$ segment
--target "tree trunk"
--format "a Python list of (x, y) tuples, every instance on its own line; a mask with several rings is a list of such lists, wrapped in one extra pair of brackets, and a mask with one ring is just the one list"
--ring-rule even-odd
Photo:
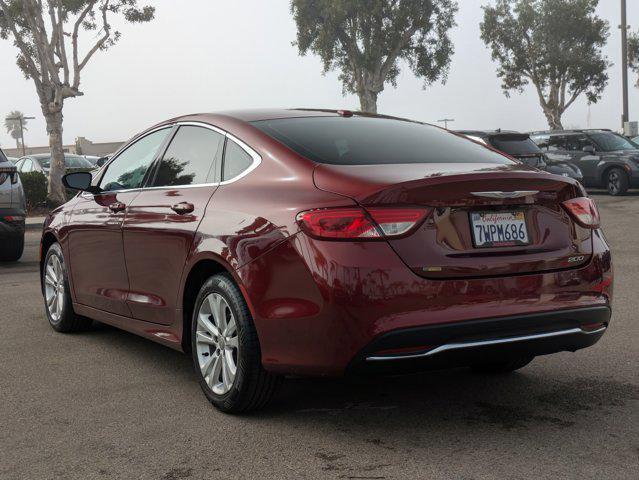
[(377, 114), (377, 103), (378, 93), (367, 89), (365, 89), (359, 92), (360, 106), (362, 112)]
[(62, 182), (62, 177), (66, 171), (64, 159), (64, 155), (62, 135), (63, 127), (63, 116), (61, 110), (50, 112), (47, 106), (44, 106), (43, 111), (45, 117), (51, 155), (51, 159), (48, 186), (48, 202), (50, 206), (58, 206), (66, 202), (66, 192)]
[(550, 130), (564, 130), (561, 119), (562, 113), (557, 109), (547, 107), (543, 109), (549, 126)]

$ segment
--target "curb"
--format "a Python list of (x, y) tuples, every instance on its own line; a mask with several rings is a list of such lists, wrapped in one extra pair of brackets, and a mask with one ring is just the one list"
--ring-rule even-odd
[(27, 231), (31, 231), (42, 230), (45, 218), (41, 218), (27, 218), (25, 224), (25, 230)]

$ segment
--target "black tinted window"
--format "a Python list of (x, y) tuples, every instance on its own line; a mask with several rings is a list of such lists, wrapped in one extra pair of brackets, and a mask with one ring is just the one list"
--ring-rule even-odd
[(599, 147), (600, 151), (635, 150), (637, 147), (626, 138), (611, 132), (603, 132), (601, 133), (591, 133), (590, 136)]
[(577, 151), (581, 152), (585, 146), (593, 145), (592, 144), (585, 135), (568, 135), (566, 138), (566, 147), (565, 147), (567, 151)]
[(564, 136), (552, 136), (549, 138), (548, 145), (548, 150), (551, 151), (556, 151), (565, 150), (566, 146), (566, 137)]
[(251, 156), (235, 142), (229, 139), (228, 139), (225, 151), (223, 169), (223, 181), (231, 179), (239, 175), (251, 165), (253, 160)]
[(512, 137), (505, 136), (501, 137), (492, 137), (491, 142), (496, 149), (511, 155), (527, 155), (540, 153), (540, 149), (528, 136)]
[(103, 190), (109, 191), (138, 188), (142, 186), (146, 173), (153, 161), (159, 149), (164, 142), (171, 128), (166, 128), (146, 135), (128, 147), (115, 159), (109, 165), (100, 183)]
[(0, 163), (5, 162), (9, 161), (7, 159), (1, 149), (0, 151)]
[(314, 117), (268, 120), (253, 122), (253, 125), (306, 158), (321, 163), (348, 165), (419, 163), (491, 163), (506, 164), (512, 162), (503, 156), (466, 139), (432, 126), (412, 122), (390, 119), (359, 117)]
[(191, 126), (181, 126), (176, 134), (163, 157), (159, 167), (154, 185), (159, 186), (175, 186), (206, 183), (213, 168), (216, 156), (224, 140), (224, 136), (212, 130), (203, 127)]

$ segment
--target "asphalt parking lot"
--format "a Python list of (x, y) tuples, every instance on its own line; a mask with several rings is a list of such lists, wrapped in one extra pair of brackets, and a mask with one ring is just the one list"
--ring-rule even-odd
[(639, 194), (619, 198), (595, 194), (613, 253), (616, 281), (612, 326), (599, 344), (587, 350), (539, 358), (520, 372), (509, 376), (481, 377), (462, 370), (365, 381), (290, 379), (269, 410), (241, 417), (222, 415), (207, 403), (197, 384), (187, 356), (110, 327), (97, 324), (89, 333), (58, 335), (47, 324), (39, 291), (37, 256), (39, 232), (29, 232), (25, 256), (18, 264), (0, 265), (0, 479), (97, 478), (200, 479), (208, 478), (451, 479), (536, 478), (639, 479)]

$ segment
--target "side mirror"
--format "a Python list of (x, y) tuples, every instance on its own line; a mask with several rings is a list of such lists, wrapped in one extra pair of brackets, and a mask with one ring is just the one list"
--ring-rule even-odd
[(91, 173), (87, 172), (73, 172), (75, 173), (70, 173), (63, 176), (62, 179), (64, 186), (70, 189), (82, 191), (86, 191), (92, 193), (99, 193), (99, 188), (91, 185), (92, 179)]
[(96, 166), (101, 167), (108, 161), (109, 157), (107, 156), (97, 159)]
[(594, 146), (590, 145), (585, 145), (582, 150), (586, 153), (593, 154), (595, 153), (595, 149)]

